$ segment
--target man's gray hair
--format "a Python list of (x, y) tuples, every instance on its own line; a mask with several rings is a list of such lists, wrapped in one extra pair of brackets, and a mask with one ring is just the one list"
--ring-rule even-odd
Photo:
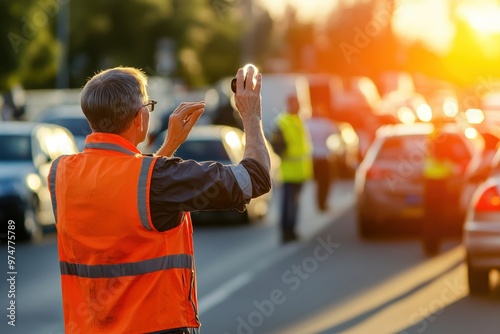
[(117, 67), (105, 70), (96, 74), (87, 82), (82, 91), (81, 96), (81, 107), (93, 131), (119, 134), (125, 131), (131, 124), (139, 109), (148, 100), (147, 87), (147, 78), (144, 72), (138, 69), (130, 67)]

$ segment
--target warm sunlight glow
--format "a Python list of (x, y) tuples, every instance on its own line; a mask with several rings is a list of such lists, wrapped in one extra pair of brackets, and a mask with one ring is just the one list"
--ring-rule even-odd
[(228, 131), (230, 132), (226, 133), (225, 138), (224, 138), (226, 142), (231, 148), (236, 149), (241, 149), (241, 142), (237, 134), (233, 131)]
[(481, 2), (477, 2), (461, 5), (459, 11), (459, 15), (466, 19), (473, 29), (477, 31), (480, 34), (500, 34), (500, 5), (495, 1), (485, 1)]
[[(404, 329), (429, 317), (428, 313), (422, 312), (422, 308), (434, 308), (434, 313), (444, 310), (447, 305), (452, 305), (466, 297), (468, 292), (464, 278), (466, 274), (464, 265), (454, 269), (456, 261), (463, 259), (464, 251), (463, 247), (456, 247), (440, 255), (422, 262), (382, 282), (377, 282), (366, 290), (360, 290), (356, 296), (351, 295), (343, 300), (334, 301), (328, 306), (306, 319), (291, 319), (289, 326), (275, 333), (281, 334), (290, 333), (312, 333), (329, 332), (329, 329), (341, 327), (346, 324), (353, 323), (353, 319), (358, 319), (362, 316), (362, 321), (352, 327), (343, 328), (342, 333), (405, 333)], [(461, 288), (452, 293), (448, 286), (444, 286), (432, 279), (444, 274), (446, 282), (457, 282)], [(394, 317), (394, 311), (400, 309), (409, 310), (411, 316), (407, 318), (403, 317)], [(419, 307), (415, 308), (415, 304), (411, 304), (408, 298), (401, 298), (411, 293), (414, 297), (416, 302)], [(380, 317), (369, 317), (375, 310)]]
[(409, 43), (417, 41), (421, 41), (433, 50), (439, 53), (445, 53), (447, 52), (455, 32), (454, 27), (449, 14), (450, 10), (449, 5), (446, 1), (426, 0), (400, 0), (396, 2), (396, 8), (392, 23), (395, 34), (403, 40)]

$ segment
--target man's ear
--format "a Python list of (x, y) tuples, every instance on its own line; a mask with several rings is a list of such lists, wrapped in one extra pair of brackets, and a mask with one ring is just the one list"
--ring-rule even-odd
[(133, 124), (137, 129), (142, 130), (143, 125), (142, 122), (143, 124), (142, 110), (139, 110), (139, 111), (135, 117), (133, 121)]

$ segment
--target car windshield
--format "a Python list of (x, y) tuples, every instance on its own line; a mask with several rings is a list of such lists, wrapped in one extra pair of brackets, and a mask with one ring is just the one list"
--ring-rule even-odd
[[(399, 136), (395, 137), (389, 137), (383, 144), (377, 156), (377, 160), (422, 161), (430, 144), (425, 136)], [(464, 141), (459, 136), (452, 134), (444, 134), (441, 140), (441, 145), (447, 148), (447, 154), (448, 158), (455, 162), (460, 163), (467, 161), (471, 159), (471, 155)]]
[(31, 160), (32, 155), (31, 150), (31, 141), (29, 136), (23, 135), (0, 135), (0, 161), (27, 161)]
[(56, 119), (52, 119), (48, 122), (62, 126), (66, 128), (76, 137), (85, 137), (93, 132), (92, 131), (87, 120), (83, 118), (60, 118)]
[(198, 161), (211, 161), (226, 162), (230, 162), (230, 158), (221, 141), (195, 140), (189, 140), (182, 144), (178, 149), (175, 154), (176, 156), (180, 157), (185, 160), (192, 159)]
[(377, 156), (377, 160), (406, 160), (413, 156), (419, 155), (421, 159), (426, 150), (425, 143), (425, 138), (422, 136), (398, 136), (396, 137), (390, 137), (385, 140), (381, 147)]

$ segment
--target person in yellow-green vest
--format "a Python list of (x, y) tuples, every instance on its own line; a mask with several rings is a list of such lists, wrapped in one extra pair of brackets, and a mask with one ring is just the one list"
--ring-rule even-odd
[(305, 182), (311, 179), (313, 175), (312, 152), (312, 146), (307, 128), (304, 121), (300, 116), (300, 108), (297, 96), (293, 95), (288, 97), (287, 102), (287, 111), (280, 114), (277, 118), (276, 123), (276, 128), (272, 140), (272, 145), (276, 152), (281, 158), (281, 163), (280, 168), (282, 183), (282, 198), (280, 224), (282, 235), (282, 242), (285, 243), (298, 239), (295, 228), (298, 215), (299, 201), (302, 187)]
[(423, 175), (424, 177), (424, 219), (422, 223), (422, 237), (423, 247), (426, 254), (431, 255), (438, 253), (440, 241), (449, 212), (449, 203), (452, 196), (449, 185), (454, 176), (458, 167), (451, 155), (451, 147), (449, 147), (446, 134), (442, 132), (439, 124), (436, 124), (434, 131), (430, 134), (427, 153), (424, 163)]

